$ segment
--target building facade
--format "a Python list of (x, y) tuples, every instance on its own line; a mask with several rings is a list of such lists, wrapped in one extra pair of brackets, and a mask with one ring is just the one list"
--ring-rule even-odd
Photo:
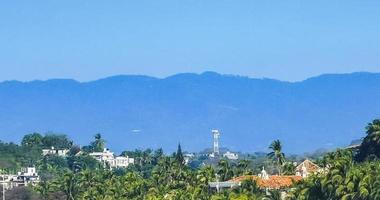
[(42, 150), (42, 154), (43, 156), (50, 155), (64, 156), (68, 156), (67, 155), (69, 151), (68, 149), (55, 149), (55, 147), (51, 147), (50, 149), (44, 149)]
[(227, 152), (223, 154), (223, 158), (224, 157), (230, 160), (238, 160), (239, 157), (237, 153), (233, 153), (229, 151), (227, 151)]
[(296, 167), (296, 175), (298, 176), (302, 176), (304, 178), (308, 177), (310, 175), (315, 173), (323, 171), (322, 170), (322, 168), (321, 168), (317, 165), (311, 161), (307, 159), (306, 159)]
[(40, 178), (37, 172), (35, 167), (26, 167), (28, 168), (24, 168), (15, 175), (16, 174), (8, 174), (0, 175), (0, 183), (3, 185), (5, 190), (11, 189), (15, 187), (33, 185), (37, 184), (40, 180)]
[(103, 151), (104, 152), (95, 152), (88, 154), (91, 156), (100, 162), (101, 162), (106, 165), (107, 165), (111, 168), (125, 168), (129, 166), (130, 164), (134, 164), (134, 158), (129, 158), (127, 155), (126, 157), (122, 156), (115, 156), (114, 153), (109, 150), (105, 148)]

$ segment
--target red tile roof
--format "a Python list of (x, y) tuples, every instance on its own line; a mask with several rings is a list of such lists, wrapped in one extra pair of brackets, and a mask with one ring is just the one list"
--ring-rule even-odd
[(231, 180), (230, 181), (238, 183), (244, 180), (246, 180), (251, 179), (256, 181), (259, 186), (259, 187), (264, 188), (276, 189), (283, 188), (287, 188), (291, 186), (296, 182), (300, 181), (303, 178), (300, 176), (279, 176), (275, 175), (273, 176), (269, 176), (269, 179), (263, 179), (257, 176), (243, 176), (237, 177)]

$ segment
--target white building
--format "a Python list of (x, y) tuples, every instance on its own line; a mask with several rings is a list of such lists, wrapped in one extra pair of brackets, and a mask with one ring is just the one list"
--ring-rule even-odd
[(37, 174), (36, 169), (35, 167), (29, 167), (22, 169), (19, 173), (18, 171), (18, 176), (20, 176), (33, 177), (38, 176), (38, 172)]
[(190, 163), (189, 162), (195, 157), (195, 155), (191, 153), (187, 153), (185, 154), (184, 155), (184, 160), (186, 165)]
[(223, 158), (224, 157), (231, 160), (237, 160), (238, 158), (238, 154), (227, 151), (227, 152), (223, 154)]
[(269, 180), (269, 176), (264, 167), (263, 166), (261, 173), (258, 174), (258, 177), (264, 180)]
[(311, 174), (317, 173), (322, 171), (324, 170), (317, 165), (311, 161), (307, 159), (300, 164), (296, 167), (296, 175), (298, 176), (302, 176), (304, 178), (308, 177)]
[(134, 163), (134, 158), (132, 158), (121, 156), (114, 156), (114, 153), (105, 148), (103, 151), (104, 152), (95, 152), (88, 154), (100, 162), (107, 164), (112, 168), (124, 168), (129, 166), (129, 165)]
[(44, 149), (42, 150), (42, 154), (43, 156), (50, 155), (65, 156), (68, 154), (69, 150), (67, 149), (55, 149), (53, 146), (49, 149)]
[(23, 168), (19, 173), (18, 171), (17, 175), (8, 174), (0, 175), (0, 182), (4, 187), (6, 190), (21, 186), (26, 186), (30, 184), (34, 185), (40, 181), (40, 178), (37, 172), (35, 167), (26, 167), (28, 168)]
[(39, 182), (39, 176), (37, 172), (35, 167), (26, 167), (28, 168), (24, 168), (21, 172), (18, 172), (17, 176), (17, 180), (22, 181), (24, 182), (25, 186), (31, 183), (32, 184)]

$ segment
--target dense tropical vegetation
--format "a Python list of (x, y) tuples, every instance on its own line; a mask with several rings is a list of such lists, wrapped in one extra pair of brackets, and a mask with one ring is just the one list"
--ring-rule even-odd
[(367, 134), (364, 138), (363, 141), (358, 150), (353, 150), (349, 149), (341, 150), (327, 154), (319, 163), (326, 169), (324, 173), (317, 174), (310, 177), (297, 184), (291, 193), (290, 199), (299, 199), (322, 200), (326, 199), (333, 200), (343, 199), (344, 200), (375, 200), (380, 199), (380, 130), (380, 120), (375, 120), (366, 126)]
[(280, 176), (282, 173), (281, 169), (283, 164), (284, 164), (285, 160), (285, 156), (283, 152), (282, 151), (282, 146), (280, 140), (274, 140), (269, 147), (272, 151), (273, 152), (268, 153), (268, 156), (276, 161), (277, 165), (277, 171)]
[[(135, 164), (125, 169), (119, 169), (109, 170), (88, 155), (89, 152), (100, 151), (105, 147), (105, 142), (100, 134), (96, 134), (93, 142), (86, 146), (80, 148), (64, 135), (50, 134), (43, 135), (36, 133), (25, 135), (20, 145), (0, 142), (0, 167), (3, 173), (11, 173), (23, 166), (33, 165), (37, 167), (41, 177), (40, 183), (21, 192), (19, 187), (16, 199), (64, 199), (68, 200), (87, 199), (97, 200), (102, 199), (149, 199), (153, 200), (164, 199), (180, 200), (195, 199), (205, 200), (228, 199), (281, 199), (281, 191), (275, 190), (266, 191), (253, 180), (244, 180), (239, 187), (223, 190), (219, 192), (209, 187), (209, 182), (218, 181), (225, 181), (237, 176), (257, 174), (263, 165), (272, 167), (272, 173), (287, 175), (294, 174), (295, 166), (291, 157), (286, 157), (282, 150), (282, 143), (276, 139), (269, 147), (270, 152), (264, 160), (260, 163), (248, 156), (243, 159), (236, 161), (221, 159), (208, 160), (199, 155), (198, 161), (204, 164), (194, 165), (185, 162), (184, 155), (180, 144), (176, 153), (167, 156), (162, 149), (153, 150), (149, 149), (145, 150), (125, 151), (120, 154), (135, 158)], [(323, 168), (321, 172), (310, 176), (295, 184), (293, 188), (286, 190), (289, 200), (336, 200), (340, 199), (355, 200), (372, 200), (380, 199), (380, 163), (378, 159), (380, 155), (380, 120), (375, 120), (366, 126), (366, 135), (358, 149), (342, 149), (328, 153), (315, 161)], [(50, 148), (51, 146), (70, 149), (69, 155), (65, 157), (51, 156), (53, 155), (41, 156), (42, 148)]]

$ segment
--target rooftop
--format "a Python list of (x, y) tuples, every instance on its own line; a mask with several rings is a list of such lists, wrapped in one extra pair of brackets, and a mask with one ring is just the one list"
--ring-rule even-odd
[(229, 181), (233, 182), (238, 183), (244, 180), (248, 180), (250, 179), (256, 181), (260, 188), (268, 188), (275, 189), (291, 187), (294, 183), (299, 181), (303, 178), (300, 176), (279, 176), (275, 175), (271, 176), (270, 175), (268, 179), (263, 179), (257, 176), (253, 175), (246, 175), (248, 176), (243, 176), (237, 177)]
[(304, 167), (307, 171), (308, 172), (317, 172), (320, 168), (320, 167), (311, 161), (307, 159), (301, 163), (296, 167), (296, 171), (300, 171), (304, 170), (302, 168)]

